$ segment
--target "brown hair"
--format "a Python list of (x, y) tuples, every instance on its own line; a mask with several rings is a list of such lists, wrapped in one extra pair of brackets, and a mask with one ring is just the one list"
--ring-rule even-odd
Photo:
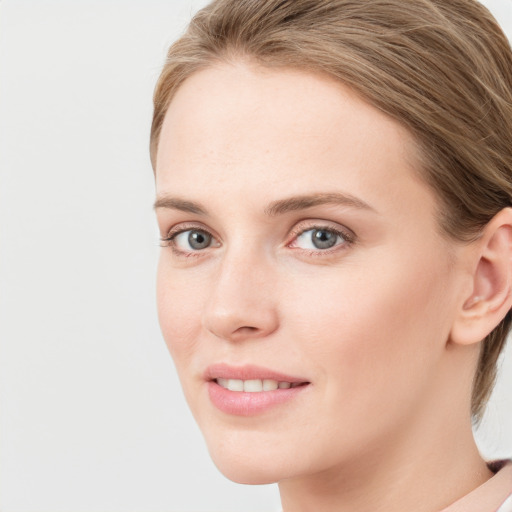
[[(440, 201), (439, 220), (444, 232), (455, 239), (466, 242), (476, 239), (483, 228), (498, 211), (512, 204), (512, 52), (506, 37), (488, 10), (474, 0), (216, 0), (196, 14), (184, 35), (171, 46), (154, 94), (154, 111), (150, 147), (152, 164), (155, 169), (159, 137), (164, 117), (174, 93), (187, 77), (215, 61), (232, 61), (238, 58), (247, 58), (262, 66), (296, 68), (326, 73), (354, 89), (371, 104), (398, 121), (410, 131), (417, 141), (423, 179), (435, 190)], [(484, 339), (474, 383), (472, 402), (473, 418), (480, 418), (495, 381), (497, 361), (510, 327), (511, 313)]]

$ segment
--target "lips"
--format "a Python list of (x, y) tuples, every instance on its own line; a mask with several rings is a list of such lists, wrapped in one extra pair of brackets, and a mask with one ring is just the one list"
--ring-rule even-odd
[(222, 387), (231, 391), (240, 392), (259, 392), (272, 391), (278, 389), (286, 389), (303, 385), (305, 383), (292, 383), (288, 381), (279, 381), (271, 379), (251, 379), (247, 380), (235, 379), (228, 379), (218, 378), (214, 381)]
[(287, 375), (264, 368), (250, 365), (241, 367), (235, 367), (224, 364), (217, 364), (209, 367), (205, 373), (205, 380), (207, 381), (209, 397), (214, 406), (225, 413), (240, 416), (250, 416), (262, 413), (278, 405), (289, 401), (297, 397), (311, 384), (307, 379)]
[(308, 382), (308, 380), (300, 377), (292, 376), (262, 367), (253, 365), (233, 366), (222, 363), (209, 366), (205, 373), (205, 380), (209, 381), (220, 378), (225, 379), (250, 380), (254, 380), (258, 379), (263, 380), (275, 380), (279, 382), (302, 383)]

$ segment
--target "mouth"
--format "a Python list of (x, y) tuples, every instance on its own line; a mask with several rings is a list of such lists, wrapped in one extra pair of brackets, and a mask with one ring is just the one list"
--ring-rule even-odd
[(308, 385), (310, 382), (298, 382), (280, 381), (272, 379), (248, 379), (250, 380), (232, 379), (218, 378), (213, 381), (223, 388), (235, 392), (242, 392), (255, 393), (271, 391), (282, 389), (288, 389)]
[(206, 370), (205, 378), (207, 382), (210, 401), (219, 410), (230, 415), (241, 416), (252, 416), (263, 413), (281, 404), (292, 402), (301, 395), (306, 389), (311, 387), (311, 382), (303, 378), (290, 376), (261, 367), (251, 366), (235, 367), (221, 364), (211, 366)]

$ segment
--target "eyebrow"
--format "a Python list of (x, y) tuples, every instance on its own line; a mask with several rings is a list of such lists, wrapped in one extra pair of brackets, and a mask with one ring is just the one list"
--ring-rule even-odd
[[(358, 198), (349, 194), (341, 193), (316, 193), (314, 194), (301, 195), (274, 201), (265, 208), (264, 213), (268, 216), (272, 217), (295, 211), (302, 210), (322, 205), (340, 205), (375, 212), (374, 208), (365, 202)], [(177, 197), (167, 196), (162, 196), (155, 201), (154, 209), (165, 208), (201, 215), (208, 215), (207, 211), (203, 206), (198, 203)]]
[(197, 214), (202, 215), (207, 215), (207, 211), (201, 206), (199, 204), (192, 201), (186, 200), (180, 198), (167, 196), (163, 196), (158, 198), (154, 204), (154, 210), (161, 208), (173, 209), (189, 213)]
[(315, 193), (317, 194), (302, 195), (280, 200), (274, 201), (265, 209), (265, 213), (269, 216), (274, 216), (294, 211), (302, 210), (321, 205), (337, 205), (346, 206), (359, 209), (371, 211), (376, 211), (369, 204), (358, 198), (349, 194), (341, 193)]

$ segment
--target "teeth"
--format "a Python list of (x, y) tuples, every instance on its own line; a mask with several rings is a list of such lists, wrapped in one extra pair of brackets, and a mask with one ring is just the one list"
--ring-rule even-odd
[(263, 390), (263, 385), (262, 380), (257, 379), (255, 380), (248, 380), (244, 381), (243, 386), (243, 390), (246, 392), (259, 392)]
[(226, 379), (218, 378), (217, 380), (216, 378), (217, 384), (226, 389), (228, 389), (228, 379)]
[(263, 390), (265, 391), (269, 391), (277, 389), (279, 384), (277, 381), (269, 379), (265, 379), (264, 381), (263, 379)]
[(226, 389), (233, 391), (255, 392), (268, 391), (279, 389), (286, 389), (299, 386), (301, 383), (280, 382), (270, 379), (254, 379), (245, 381), (237, 379), (229, 379), (217, 378), (216, 380), (217, 384)]
[(244, 389), (244, 383), (242, 380), (234, 379), (228, 379), (228, 389), (231, 391), (243, 391)]

